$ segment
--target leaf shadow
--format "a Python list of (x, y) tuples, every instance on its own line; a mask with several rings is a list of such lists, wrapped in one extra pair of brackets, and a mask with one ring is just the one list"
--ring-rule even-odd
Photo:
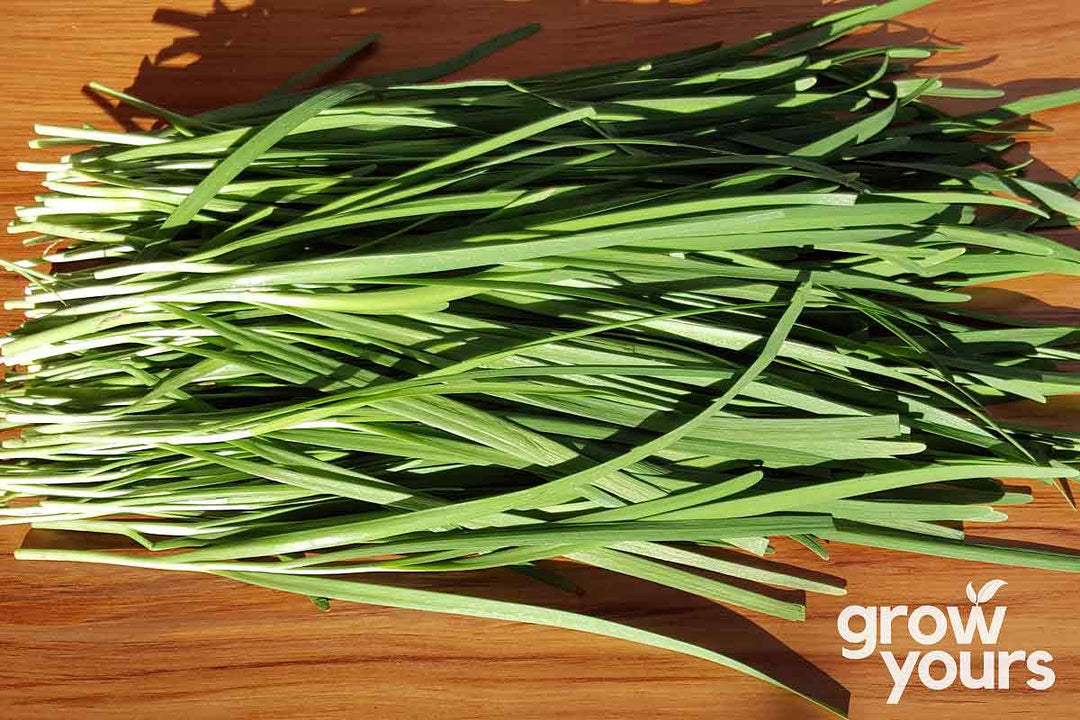
[[(1055, 77), (1032, 79), (995, 84), (959, 77), (951, 77), (954, 73), (970, 70), (969, 63), (955, 66), (919, 66), (919, 74), (927, 76), (941, 76), (950, 87), (973, 89), (996, 89), (1002, 93), (1001, 98), (932, 98), (927, 100), (933, 105), (951, 114), (987, 112), (999, 106), (1025, 98), (1080, 88), (1080, 77)], [(1017, 143), (1006, 153), (1007, 160), (1014, 163), (1029, 163), (1024, 177), (1041, 182), (1068, 184), (1072, 179), (1039, 159), (1033, 152), (1041, 141), (1053, 133), (1053, 125), (1043, 122), (1037, 114), (1035, 118), (1017, 118), (1006, 123), (1024, 123), (1016, 128)]]
[[(964, 305), (964, 309), (992, 316), (1012, 319), (1026, 325), (1080, 325), (1080, 307), (1056, 304), (1045, 300), (1031, 293), (1038, 292), (1038, 287), (1024, 285), (1024, 292), (997, 285), (988, 285), (969, 286), (964, 291), (972, 298)], [(1075, 284), (1075, 279), (1053, 276)]]
[[(292, 75), (352, 45), (369, 33), (384, 33), (384, 39), (319, 79), (319, 84), (441, 60), (496, 34), (530, 23), (541, 23), (547, 30), (451, 77), (519, 76), (638, 56), (646, 56), (712, 43), (731, 44), (766, 31), (803, 22), (862, 3), (851, 0), (769, 0), (740, 7), (713, 0), (670, 2), (619, 2), (472, 0), (425, 4), (395, 0), (323, 0), (315, 6), (305, 0), (253, 0), (233, 6), (217, 0), (205, 14), (164, 6), (155, 10), (150, 22), (176, 29), (178, 34), (169, 45), (142, 59), (127, 93), (186, 115), (260, 97)], [(870, 45), (884, 40), (909, 43), (949, 41), (924, 28), (894, 20), (845, 41), (853, 45)], [(149, 118), (136, 109), (116, 104), (84, 88), (84, 92), (125, 127), (132, 130)]]
[(1044, 552), (1076, 558), (1080, 558), (1080, 551), (1058, 545), (1015, 540), (996, 537), (987, 537), (968, 534), (965, 538), (967, 542), (989, 546), (1024, 549), (1039, 552)]
[[(541, 605), (586, 614), (662, 634), (725, 654), (771, 675), (781, 682), (822, 703), (846, 713), (850, 704), (850, 693), (835, 679), (810, 662), (765, 627), (780, 627), (788, 621), (747, 613), (749, 617), (714, 602), (657, 585), (572, 562), (550, 561), (541, 565), (553, 569), (573, 586), (583, 589), (583, 593), (564, 592), (508, 570), (456, 573), (454, 578), (443, 575), (395, 575), (378, 582), (397, 586), (456, 592), (503, 601)], [(802, 594), (780, 593), (786, 600)], [(748, 556), (739, 553), (740, 561)]]

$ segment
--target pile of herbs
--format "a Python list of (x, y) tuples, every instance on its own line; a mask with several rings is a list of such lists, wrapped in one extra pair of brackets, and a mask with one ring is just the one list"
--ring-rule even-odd
[(25, 297), (7, 303), (29, 319), (1, 345), (7, 372), (0, 401), (5, 428), (22, 430), (0, 449), (0, 523), (126, 536), (142, 549), (113, 551), (23, 547), (19, 558), (91, 562), (206, 573), (309, 596), (547, 624), (622, 638), (705, 658), (780, 685), (768, 675), (718, 652), (625, 625), (559, 610), (379, 584), (383, 573), (435, 573), (508, 567), (552, 581), (560, 557), (782, 618), (803, 619), (804, 605), (779, 599), (762, 585), (840, 595), (844, 585), (709, 552), (715, 546), (765, 556), (774, 537), (790, 537), (824, 558), (831, 541), (1062, 571), (1080, 571), (1080, 560), (1069, 554), (966, 542), (958, 523), (998, 522), (1031, 496), (995, 478), (1026, 478), (1050, 484), (1077, 476), (1078, 438), (1070, 433), (992, 420), (990, 404), (1077, 392), (1080, 378), (1057, 368), (1079, 358), (1076, 326), (1035, 326), (967, 309), (965, 285), (1040, 273), (1080, 274), (1080, 253), (1036, 233), (1080, 218), (1074, 187), (1033, 182), (1005, 155), (1027, 114), (1080, 100), (1074, 90), (954, 116), (935, 108), (934, 98), (996, 96), (911, 75), (911, 65), (943, 49), (926, 45), (837, 48), (832, 41), (926, 2), (899, 0), (844, 12), (744, 42), (509, 81), (431, 82), (535, 30), (525, 27), (439, 65), (298, 92), (324, 65), (260, 100), (185, 117), (101, 86), (94, 87), (161, 120), (150, 132), (38, 125), (34, 147), (77, 150), (52, 163), (25, 163), (47, 189), (9, 228), (44, 249), (40, 260), (4, 263), (28, 280)]

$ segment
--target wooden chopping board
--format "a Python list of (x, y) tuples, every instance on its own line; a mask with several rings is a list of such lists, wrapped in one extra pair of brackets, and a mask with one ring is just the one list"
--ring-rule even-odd
[[(11, 555), (25, 529), (0, 526), (0, 717), (8, 720), (368, 718), (485, 718), (812, 719), (827, 715), (784, 692), (701, 661), (576, 633), (506, 623), (339, 604), (320, 614), (307, 600), (206, 577), (91, 566), (15, 562)], [(32, 197), (37, 177), (14, 172), (34, 123), (115, 122), (79, 90), (91, 78), (185, 112), (257, 97), (289, 75), (378, 30), (385, 39), (357, 65), (365, 73), (434, 62), (506, 29), (539, 20), (546, 31), (469, 69), (462, 77), (523, 74), (662, 52), (717, 40), (729, 41), (827, 13), (818, 0), (532, 0), (254, 0), (254, 4), (175, 0), (164, 7), (132, 0), (4, 0), (0, 7), (0, 93), (7, 102), (0, 116), (0, 207), (7, 220), (11, 207)], [(848, 578), (850, 595), (840, 598), (811, 597), (805, 624), (734, 613), (710, 603), (580, 567), (567, 571), (587, 592), (577, 598), (503, 572), (414, 581), (416, 585), (564, 606), (720, 646), (836, 703), (850, 697), (851, 716), (861, 719), (1075, 718), (1080, 701), (1080, 580), (1075, 576), (924, 558), (834, 544), (827, 565), (797, 547), (781, 544), (778, 559)], [(909, 688), (900, 705), (884, 704), (892, 683), (879, 660), (843, 660), (836, 618), (845, 605), (965, 605), (964, 586), (995, 578), (1008, 581), (997, 600), (1010, 608), (999, 648), (1051, 651), (1058, 682), (1041, 693), (1017, 683), (1008, 691)], [(1003, 86), (1011, 97), (1078, 86), (1080, 3), (1075, 0), (946, 0), (905, 17), (887, 31), (891, 38), (965, 44), (966, 48), (934, 61), (935, 73)], [(1079, 516), (1052, 490), (1039, 485), (1034, 503), (1015, 510), (1008, 524), (974, 534), (1080, 549)], [(1025, 316), (1078, 322), (1080, 282), (1059, 276), (1002, 284), (979, 299)], [(1037, 178), (1070, 177), (1080, 170), (1080, 107), (1040, 115), (1057, 132), (1033, 142)], [(1012, 407), (1011, 413), (1080, 428), (1080, 400), (1064, 397), (1046, 407)], [(22, 292), (14, 276), (0, 278), (3, 298)], [(18, 315), (0, 316), (0, 331), (16, 326)], [(4, 258), (27, 252), (6, 239)]]

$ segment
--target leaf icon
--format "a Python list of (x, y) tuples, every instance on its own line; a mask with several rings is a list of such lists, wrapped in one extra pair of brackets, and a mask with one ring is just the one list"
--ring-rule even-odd
[(1005, 580), (994, 579), (989, 581), (980, 588), (977, 597), (977, 604), (987, 603), (993, 598), (1000, 588), (1007, 584)]
[(971, 582), (969, 582), (966, 587), (966, 595), (970, 602), (974, 605), (978, 605), (978, 600), (975, 591)]

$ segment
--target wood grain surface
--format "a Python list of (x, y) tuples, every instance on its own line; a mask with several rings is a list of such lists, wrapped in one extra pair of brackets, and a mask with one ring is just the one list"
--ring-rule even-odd
[[(11, 555), (25, 530), (0, 527), (0, 718), (7, 720), (185, 718), (515, 718), (784, 719), (825, 717), (824, 713), (781, 691), (707, 663), (616, 641), (539, 627), (341, 604), (323, 615), (306, 600), (208, 577), (78, 565), (15, 562)], [(14, 172), (14, 162), (31, 156), (25, 144), (34, 123), (139, 123), (94, 102), (80, 90), (90, 78), (186, 112), (257, 97), (292, 73), (378, 30), (383, 44), (356, 62), (356, 72), (374, 72), (437, 61), (502, 30), (540, 20), (546, 31), (469, 69), (464, 76), (530, 73), (597, 61), (645, 55), (711, 41), (732, 39), (820, 15), (820, 0), (685, 0), (610, 2), (591, 0), (255, 0), (253, 4), (177, 0), (163, 7), (136, 0), (2, 0), (0, 58), (0, 205), (6, 221), (11, 207), (32, 197), (36, 178)], [(414, 584), (565, 607), (662, 630), (730, 651), (824, 697), (849, 704), (852, 717), (862, 719), (1076, 718), (1080, 697), (1080, 583), (1075, 576), (931, 559), (833, 544), (833, 560), (825, 564), (798, 547), (780, 544), (778, 559), (849, 579), (850, 595), (840, 598), (811, 597), (805, 624), (735, 613), (709, 602), (579, 567), (567, 571), (586, 591), (580, 598), (502, 573), (415, 580)], [(964, 586), (992, 578), (1008, 580), (997, 600), (1009, 607), (1000, 649), (1051, 651), (1058, 683), (1045, 693), (1029, 690), (1020, 679), (1009, 691), (909, 688), (900, 706), (884, 704), (891, 684), (880, 659), (844, 660), (835, 628), (844, 605), (965, 604)], [(1003, 87), (1011, 96), (1075, 86), (1080, 16), (1078, 0), (943, 0), (876, 34), (966, 45), (925, 71)], [(1003, 527), (976, 530), (977, 535), (1080, 549), (1078, 517), (1054, 490), (1039, 486), (1034, 504), (1017, 509)], [(1077, 281), (1048, 276), (984, 289), (977, 301), (1039, 319), (1080, 319)], [(1080, 170), (1080, 108), (1040, 115), (1057, 133), (1036, 138), (1031, 148), (1039, 178), (1071, 176)], [(1015, 406), (1001, 411), (1080, 429), (1080, 400), (1074, 396), (1041, 407)], [(4, 298), (21, 292), (10, 275), (0, 282)], [(16, 326), (18, 316), (0, 316), (0, 330)], [(26, 252), (5, 239), (5, 258)]]

